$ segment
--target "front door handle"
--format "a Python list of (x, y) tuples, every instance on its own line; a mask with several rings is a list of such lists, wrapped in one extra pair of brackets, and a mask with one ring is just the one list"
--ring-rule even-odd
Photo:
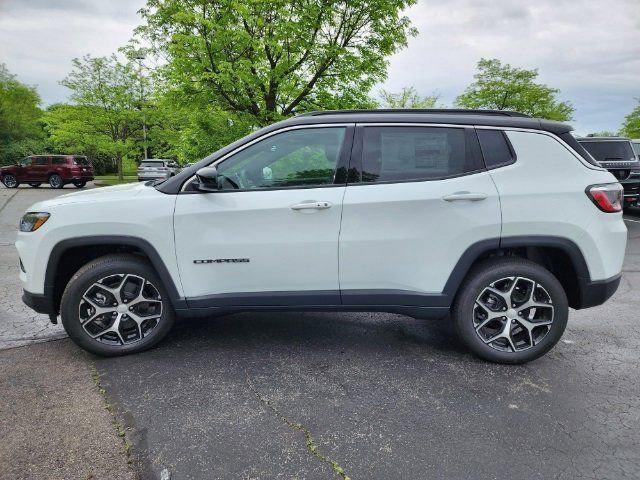
[(332, 203), (327, 201), (311, 201), (309, 202), (305, 202), (293, 205), (289, 208), (296, 211), (303, 210), (322, 210), (327, 209), (332, 207)]
[(456, 192), (442, 197), (443, 200), (448, 202), (459, 201), (473, 201), (471, 202), (480, 201), (485, 199), (489, 196), (486, 193), (462, 191), (464, 192)]

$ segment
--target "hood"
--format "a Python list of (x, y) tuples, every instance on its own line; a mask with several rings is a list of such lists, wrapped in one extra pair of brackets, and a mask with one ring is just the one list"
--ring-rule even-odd
[(77, 203), (98, 202), (102, 201), (119, 200), (133, 198), (150, 189), (156, 191), (153, 187), (147, 186), (143, 183), (134, 183), (124, 184), (108, 187), (100, 187), (71, 193), (63, 195), (44, 201), (39, 204), (42, 207), (62, 205)]

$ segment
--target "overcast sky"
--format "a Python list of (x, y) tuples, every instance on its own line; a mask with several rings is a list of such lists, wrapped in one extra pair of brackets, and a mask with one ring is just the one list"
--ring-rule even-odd
[[(603, 130), (617, 130), (640, 96), (640, 0), (532, 0), (527, 2), (515, 0), (420, 0), (407, 12), (420, 33), (410, 41), (409, 47), (392, 58), (385, 88), (393, 91), (405, 86), (415, 86), (421, 94), (439, 93), (443, 105), (450, 106), (455, 98), (471, 82), (477, 61), (482, 57), (496, 58), (520, 67), (539, 69), (541, 81), (560, 89), (562, 99), (571, 101), (576, 109), (573, 123), (579, 133)], [(127, 42), (140, 19), (137, 12), (145, 0), (0, 0), (0, 60), (24, 82), (37, 86), (45, 105), (67, 99), (68, 91), (58, 83), (69, 72), (71, 59), (89, 53), (96, 56), (110, 54)]]

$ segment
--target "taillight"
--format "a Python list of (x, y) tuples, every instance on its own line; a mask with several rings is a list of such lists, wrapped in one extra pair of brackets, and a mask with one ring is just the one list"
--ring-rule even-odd
[(622, 185), (613, 183), (615, 184), (594, 185), (587, 187), (586, 194), (597, 207), (604, 212), (611, 213), (620, 212), (623, 207), (624, 192)]

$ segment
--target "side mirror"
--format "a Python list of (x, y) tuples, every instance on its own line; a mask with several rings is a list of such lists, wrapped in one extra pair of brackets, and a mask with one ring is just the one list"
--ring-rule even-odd
[(209, 192), (216, 191), (220, 190), (218, 183), (218, 175), (217, 170), (215, 166), (210, 166), (208, 167), (204, 167), (200, 169), (196, 172), (196, 176), (198, 180), (197, 187), (199, 191)]

